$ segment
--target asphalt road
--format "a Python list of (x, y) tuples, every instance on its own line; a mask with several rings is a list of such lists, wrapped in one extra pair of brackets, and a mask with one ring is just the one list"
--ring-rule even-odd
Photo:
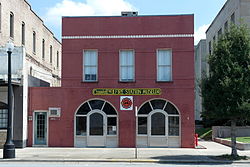
[(249, 167), (250, 165), (250, 164), (165, 164), (145, 163), (114, 163), (116, 162), (110, 163), (40, 163), (28, 162), (30, 163), (24, 162), (1, 162), (0, 165), (0, 167), (153, 167), (186, 167), (190, 166), (195, 167), (212, 167), (210, 166), (217, 167)]

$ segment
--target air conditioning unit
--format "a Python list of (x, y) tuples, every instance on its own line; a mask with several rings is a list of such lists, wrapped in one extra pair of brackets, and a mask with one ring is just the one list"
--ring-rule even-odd
[(60, 117), (61, 109), (62, 108), (49, 108), (49, 116), (52, 117)]

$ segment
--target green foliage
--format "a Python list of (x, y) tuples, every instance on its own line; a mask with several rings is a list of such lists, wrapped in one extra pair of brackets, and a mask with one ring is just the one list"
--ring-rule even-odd
[(196, 133), (197, 133), (199, 137), (205, 133), (211, 130), (211, 128), (198, 128), (200, 129), (196, 129), (195, 132)]
[(208, 77), (202, 80), (202, 87), (203, 105), (205, 110), (202, 114), (204, 119), (227, 120), (233, 120), (237, 121), (248, 120), (250, 119), (250, 75), (250, 38), (248, 30), (245, 26), (242, 25), (238, 26), (232, 26), (230, 31), (221, 36), (213, 48), (214, 48), (213, 53), (209, 57), (209, 64), (210, 72)]

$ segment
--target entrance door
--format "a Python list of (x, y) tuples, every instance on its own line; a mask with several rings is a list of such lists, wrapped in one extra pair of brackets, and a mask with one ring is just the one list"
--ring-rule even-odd
[(160, 111), (153, 111), (149, 116), (148, 122), (149, 126), (148, 131), (149, 136), (148, 137), (148, 142), (149, 146), (154, 147), (167, 147), (168, 145), (168, 133), (167, 135), (168, 129), (168, 118), (167, 113), (166, 115), (164, 111), (158, 110)]
[(107, 121), (106, 114), (100, 111), (91, 111), (87, 116), (87, 146), (92, 147), (105, 147), (106, 145), (106, 123)]
[(47, 112), (35, 112), (35, 116), (34, 129), (34, 145), (47, 145)]

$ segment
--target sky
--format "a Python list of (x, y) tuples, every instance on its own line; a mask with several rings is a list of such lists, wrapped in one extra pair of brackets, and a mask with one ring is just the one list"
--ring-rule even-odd
[(119, 16), (121, 13), (121, 11), (138, 11), (139, 15), (160, 15), (183, 14), (194, 14), (195, 19), (194, 26), (194, 31), (195, 45), (200, 41), (198, 40), (206, 38), (205, 32), (217, 14), (223, 6), (226, 0), (27, 0), (31, 6), (32, 10), (36, 12), (38, 16), (42, 18), (45, 24), (54, 34), (61, 41), (61, 17), (64, 16)]

